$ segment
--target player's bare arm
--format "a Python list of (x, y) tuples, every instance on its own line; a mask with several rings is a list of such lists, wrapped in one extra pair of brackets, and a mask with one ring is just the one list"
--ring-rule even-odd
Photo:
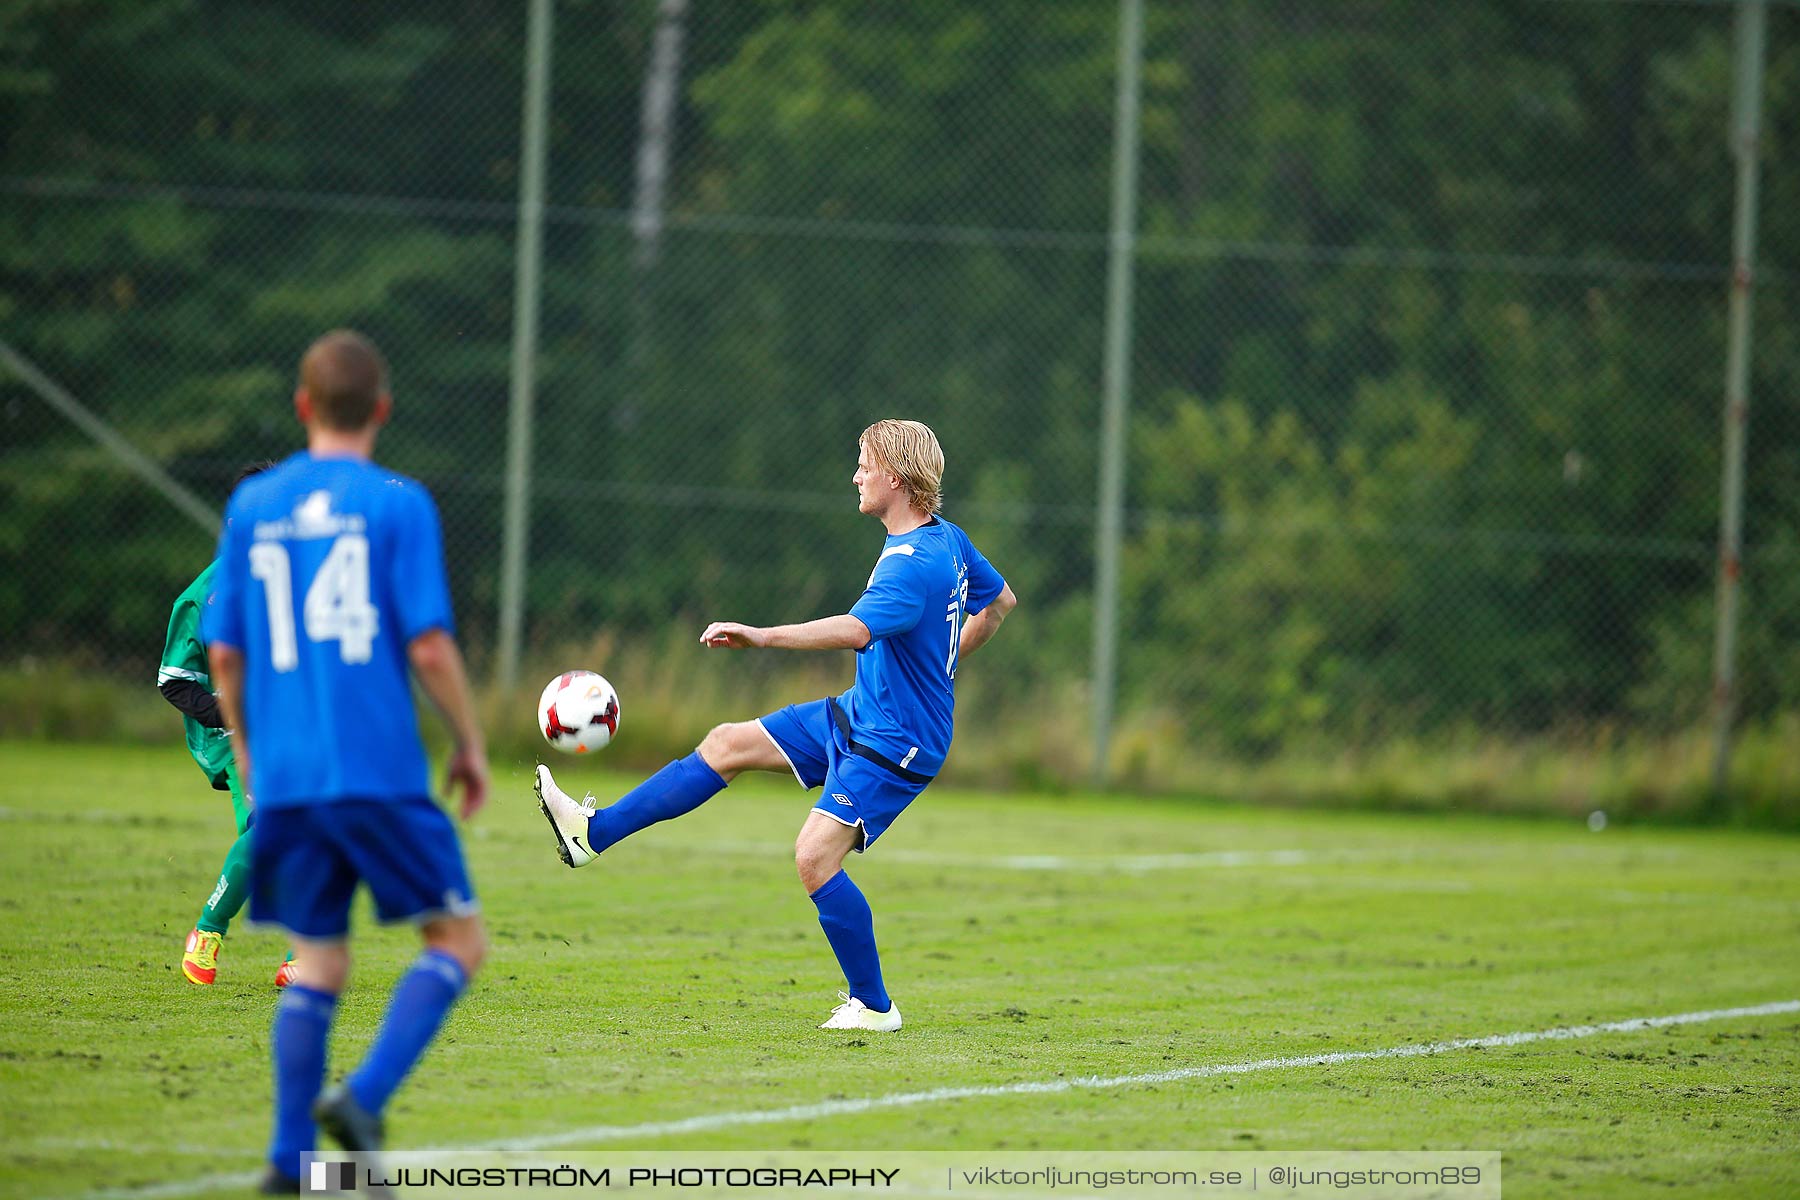
[(710, 647), (739, 648), (769, 648), (801, 650), (861, 649), (870, 642), (869, 628), (858, 618), (847, 613), (803, 623), (768, 627), (755, 627), (732, 622), (715, 622), (707, 626), (701, 637), (702, 643)]
[(959, 657), (965, 658), (992, 638), (1004, 620), (1017, 605), (1017, 598), (1008, 585), (1003, 585), (1000, 594), (980, 612), (969, 617), (961, 630)]
[(209, 669), (219, 707), (224, 719), (224, 727), (231, 732), (233, 755), (245, 792), (255, 794), (252, 782), (250, 754), (243, 716), (242, 701), (244, 674), (244, 656), (238, 648), (220, 642), (208, 646)]
[(485, 752), (485, 740), (477, 718), (462, 656), (453, 638), (443, 629), (433, 629), (419, 635), (408, 644), (407, 653), (415, 674), (452, 733), (455, 744), (448, 763), (447, 793), (454, 793), (459, 784), (462, 790), (461, 817), (469, 819), (485, 805), (489, 783), (489, 770)]

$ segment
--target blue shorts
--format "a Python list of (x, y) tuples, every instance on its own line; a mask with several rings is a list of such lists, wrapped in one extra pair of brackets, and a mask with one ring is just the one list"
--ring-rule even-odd
[(387, 801), (353, 800), (259, 810), (252, 827), (250, 920), (280, 925), (299, 938), (324, 941), (340, 940), (348, 934), (351, 902), (359, 881), (368, 886), (381, 922), (416, 921), (474, 913), (478, 908), (454, 827), (443, 811), (426, 798)]
[(930, 782), (922, 777), (902, 778), (886, 767), (852, 752), (844, 734), (836, 727), (830, 698), (799, 705), (791, 705), (757, 720), (760, 726), (782, 754), (803, 788), (824, 787), (813, 809), (847, 826), (860, 827), (862, 837), (855, 849), (861, 853), (879, 837)]

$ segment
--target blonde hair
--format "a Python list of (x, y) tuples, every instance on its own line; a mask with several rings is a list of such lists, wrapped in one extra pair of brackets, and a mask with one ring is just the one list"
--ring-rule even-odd
[(925, 514), (936, 514), (942, 507), (942, 478), (944, 470), (944, 456), (936, 436), (930, 428), (921, 422), (896, 419), (886, 419), (875, 422), (862, 432), (859, 441), (869, 452), (876, 466), (900, 479), (909, 491), (912, 507)]

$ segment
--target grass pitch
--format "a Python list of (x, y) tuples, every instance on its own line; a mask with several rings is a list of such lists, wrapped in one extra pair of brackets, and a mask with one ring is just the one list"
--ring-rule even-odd
[[(747, 777), (695, 815), (639, 836), (578, 873), (560, 866), (530, 795), (528, 763), (499, 764), (495, 803), (465, 834), (495, 944), (490, 963), (389, 1115), (394, 1146), (497, 1146), (533, 1138), (567, 1148), (1501, 1149), (1508, 1196), (1800, 1195), (1800, 1015), (1790, 1012), (1506, 1046), (1046, 1093), (988, 1093), (857, 1112), (835, 1112), (832, 1100), (1167, 1071), (1757, 1005), (1800, 998), (1800, 840), (1724, 832), (1586, 828), (1542, 822), (1254, 811), (1206, 804), (1001, 796), (933, 788), (853, 872), (875, 907), (889, 984), (908, 1021), (898, 1036), (819, 1033), (841, 980), (791, 868), (790, 845), (810, 800), (775, 776)], [(0, 743), (0, 1195), (71, 1196), (160, 1184), (156, 1195), (244, 1193), (230, 1178), (258, 1170), (269, 1106), (268, 1027), (280, 944), (272, 934), (234, 929), (212, 989), (184, 983), (178, 953), (231, 835), (228, 800), (209, 791), (179, 748), (62, 747)], [(375, 930), (365, 918), (332, 1053), (334, 1076), (356, 1061), (414, 944), (410, 930)], [(566, 782), (609, 796), (627, 782), (567, 763)], [(810, 1114), (748, 1124), (744, 1115), (817, 1104)], [(653, 1125), (706, 1117), (681, 1135)]]

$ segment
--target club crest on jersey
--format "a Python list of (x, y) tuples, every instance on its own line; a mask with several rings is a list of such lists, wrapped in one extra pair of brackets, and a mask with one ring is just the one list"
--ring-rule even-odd
[(331, 523), (331, 496), (329, 490), (319, 489), (309, 495), (293, 509), (293, 520), (296, 533), (300, 537), (319, 536)]
[(258, 522), (255, 528), (256, 540), (301, 539), (320, 539), (336, 537), (344, 533), (361, 533), (367, 524), (361, 514), (334, 514), (331, 509), (332, 496), (329, 490), (317, 488), (296, 504), (289, 517), (281, 520)]

